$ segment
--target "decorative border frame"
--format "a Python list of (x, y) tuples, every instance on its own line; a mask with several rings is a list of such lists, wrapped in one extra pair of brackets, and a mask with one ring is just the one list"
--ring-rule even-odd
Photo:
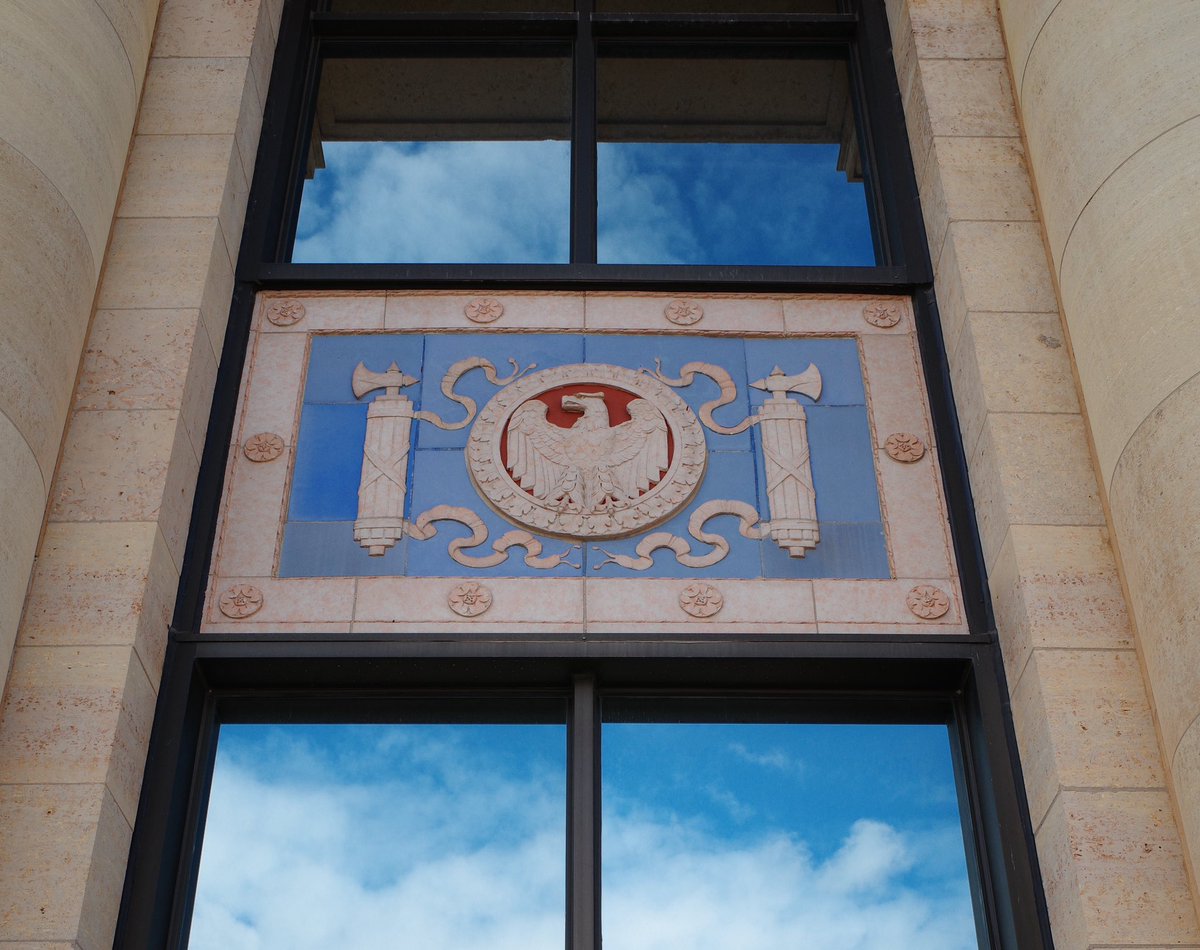
[[(676, 294), (597, 292), (490, 293), (376, 292), (261, 293), (257, 300), (229, 460), (201, 632), (207, 634), (511, 634), (549, 636), (691, 634), (968, 634), (950, 536), (936, 445), (923, 380), (910, 301), (904, 298), (857, 295), (791, 295), (705, 294), (681, 302)], [(877, 580), (704, 579), (722, 596), (721, 610), (698, 617), (680, 601), (695, 579), (633, 578), (332, 577), (283, 579), (276, 575), (311, 339), (316, 333), (481, 332), (467, 313), (482, 300), (502, 302), (502, 313), (486, 328), (489, 333), (539, 332), (681, 334), (696, 336), (854, 338), (858, 344), (876, 463), (876, 476), (892, 578)], [(492, 600), (488, 609), (471, 618), (452, 609), (451, 594), (464, 581), (484, 581)], [(262, 596), (253, 613), (233, 618), (220, 610), (221, 594), (235, 587), (254, 587)], [(285, 442), (281, 453), (264, 464), (244, 456), (242, 445), (262, 433), (275, 433)], [(895, 455), (897, 433), (910, 456), (913, 436), (926, 450), (911, 460)], [(673, 323), (670, 315), (684, 309), (702, 314), (690, 324)]]

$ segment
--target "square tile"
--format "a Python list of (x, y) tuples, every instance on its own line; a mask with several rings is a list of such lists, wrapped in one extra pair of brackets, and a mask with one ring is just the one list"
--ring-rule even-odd
[[(397, 334), (323, 335), (313, 337), (304, 395), (305, 404), (355, 404), (361, 402), (353, 393), (352, 382), (355, 369), (361, 361), (371, 372), (384, 373), (394, 361), (405, 374), (419, 379), (422, 374), (424, 339), (421, 335)], [(402, 391), (412, 399), (417, 399), (418, 388), (410, 387)], [(369, 402), (373, 394), (366, 394), (361, 401)]]
[(381, 556), (372, 556), (354, 540), (354, 521), (290, 522), (285, 526), (279, 568), (279, 577), (372, 576), (402, 575), (405, 571), (405, 557), (408, 538), (401, 538)]
[(363, 448), (366, 431), (367, 407), (365, 403), (346, 405), (306, 405), (302, 415), (287, 518), (292, 521), (354, 521), (358, 510), (358, 491), (363, 465)]

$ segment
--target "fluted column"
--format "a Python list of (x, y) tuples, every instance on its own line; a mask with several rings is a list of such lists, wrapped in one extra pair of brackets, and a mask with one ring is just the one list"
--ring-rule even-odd
[(1200, 58), (1200, 5), (1191, 0), (1060, 0), (1001, 0), (1000, 4), (1029, 151), (1103, 485), (1106, 490), (1163, 748), (1195, 878), (1200, 855), (1200, 362)]
[(128, 149), (157, 10), (157, 0), (6, 0), (0, 7), (0, 235), (5, 252), (0, 259), (0, 471), (5, 498), (0, 507), (0, 681), (6, 676), (90, 314)]
[[(50, 486), (50, 502), (0, 708), (0, 947), (111, 948), (196, 476), (232, 291), (234, 269), (282, 0), (163, 0), (160, 12), (156, 0), (0, 0), (0, 136), (22, 130), (32, 172), (14, 186), (8, 167), (0, 168), (0, 202), (15, 193), (26, 205), (0, 213), (7, 256), (0, 263), (0, 377), (0, 420), (21, 418), (13, 427), (31, 434), (32, 477)], [(23, 595), (45, 494), (37, 484), (20, 500), (20, 477), (0, 454), (0, 517), (32, 522), (16, 585)], [(56, 230), (35, 213), (39, 202), (62, 210)], [(55, 424), (38, 429), (15, 410), (39, 410)], [(138, 40), (104, 47), (105, 30)], [(108, 189), (106, 204), (93, 200), (100, 184)], [(74, 259), (54, 248), (78, 249)]]

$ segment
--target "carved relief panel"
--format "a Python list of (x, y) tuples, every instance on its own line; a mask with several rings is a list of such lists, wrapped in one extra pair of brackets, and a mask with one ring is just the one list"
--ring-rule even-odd
[[(239, 408), (237, 453), (231, 455), (205, 629), (433, 632), (509, 629), (561, 633), (763, 632), (962, 631), (961, 608), (908, 303), (897, 299), (841, 297), (764, 298), (715, 295), (682, 301), (663, 295), (575, 294), (500, 295), (478, 298), (453, 294), (269, 295), (260, 300)], [(249, 586), (260, 593), (255, 611), (237, 617), (219, 607), (226, 593)], [(480, 328), (483, 312), (504, 317)], [(280, 322), (281, 309), (304, 318)]]

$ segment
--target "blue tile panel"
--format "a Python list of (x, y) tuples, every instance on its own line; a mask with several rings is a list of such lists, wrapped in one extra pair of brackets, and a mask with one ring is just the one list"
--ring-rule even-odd
[[(883, 578), (890, 576), (857, 342), (850, 338), (794, 339), (741, 339), (645, 335), (368, 333), (317, 336), (312, 346), (280, 565), (280, 576), (444, 576), (545, 577)], [(748, 386), (778, 366), (791, 376), (815, 363), (822, 375), (823, 391), (819, 400), (792, 393), (807, 413), (821, 543), (803, 559), (789, 557), (773, 541), (744, 539), (731, 515), (714, 518), (705, 527), (730, 539), (730, 554), (708, 569), (683, 568), (669, 549), (656, 551), (652, 568), (637, 572), (606, 561), (608, 553), (632, 555), (643, 534), (614, 541), (592, 541), (573, 551), (571, 542), (541, 536), (542, 556), (572, 550), (568, 562), (548, 571), (528, 567), (521, 548), (512, 548), (505, 562), (487, 569), (466, 568), (449, 558), (448, 543), (470, 533), (462, 524), (438, 522), (436, 535), (429, 540), (403, 539), (383, 557), (371, 557), (352, 539), (368, 404), (375, 394), (355, 399), (349, 381), (360, 360), (372, 371), (383, 371), (393, 362), (419, 381), (403, 390), (419, 410), (434, 411), (449, 423), (463, 418), (464, 408), (441, 393), (441, 382), (452, 363), (475, 355), (489, 359), (502, 377), (512, 373), (511, 361), (540, 370), (568, 363), (610, 363), (634, 369), (653, 369), (657, 358), (665, 375), (676, 377), (689, 361), (725, 367), (737, 384), (737, 399), (715, 412), (716, 421), (732, 427), (769, 396)], [(471, 427), (447, 432), (419, 419), (413, 423), (406, 518), (441, 504), (465, 507), (477, 514), (488, 527), (489, 540), (463, 552), (478, 557), (492, 553), (492, 542), (514, 527), (489, 508), (471, 484), (463, 452)], [(732, 437), (705, 431), (710, 451), (707, 473), (695, 497), (684, 510), (652, 531), (668, 531), (688, 539), (694, 555), (710, 549), (687, 534), (687, 521), (696, 506), (715, 498), (737, 499), (756, 507), (764, 520), (770, 517), (756, 427)], [(499, 391), (478, 368), (462, 376), (455, 389), (481, 407)], [(720, 395), (712, 379), (697, 375), (692, 385), (674, 390), (696, 411)]]

